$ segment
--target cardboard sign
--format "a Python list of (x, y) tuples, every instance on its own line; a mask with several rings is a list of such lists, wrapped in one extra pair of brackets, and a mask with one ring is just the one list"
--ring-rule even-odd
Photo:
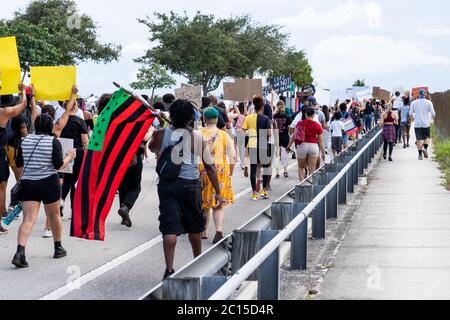
[(419, 98), (419, 91), (422, 89), (426, 91), (428, 94), (429, 92), (429, 87), (424, 86), (422, 87), (416, 87), (412, 89), (412, 94), (413, 98)]
[(262, 79), (236, 79), (234, 83), (230, 82), (223, 82), (224, 96), (224, 100), (237, 101), (243, 101), (252, 99), (254, 95), (258, 96), (262, 96)]
[(200, 86), (183, 86), (180, 88), (175, 90), (175, 95), (177, 99), (189, 100), (190, 101), (196, 104), (196, 106), (200, 109), (202, 106), (202, 87)]
[(353, 94), (353, 98), (354, 98), (359, 101), (362, 102), (362, 101), (372, 99), (373, 95), (373, 89), (370, 87), (354, 87), (352, 88)]
[[(63, 138), (59, 138), (57, 139), (61, 142), (63, 154), (63, 158), (65, 157), (70, 150), (74, 149), (74, 140), (72, 139)], [(72, 174), (73, 172), (73, 162), (71, 162), (67, 167), (62, 170), (58, 171), (62, 173)]]
[(18, 85), (21, 81), (21, 71), (17, 47), (16, 41), (16, 37), (4, 37), (0, 39), (0, 95), (4, 95), (18, 93)]
[(285, 92), (290, 92), (291, 90), (291, 77), (289, 76), (278, 76), (280, 77), (275, 77), (270, 79), (271, 87), (272, 85), (273, 90), (279, 94), (281, 94)]
[(76, 66), (58, 66), (56, 67), (31, 67), (31, 82), (34, 86), (36, 91), (36, 100), (65, 101), (70, 99), (73, 85), (76, 85)]
[(372, 95), (374, 99), (389, 101), (391, 96), (390, 92), (386, 90), (382, 89), (379, 87), (375, 87), (374, 86)]

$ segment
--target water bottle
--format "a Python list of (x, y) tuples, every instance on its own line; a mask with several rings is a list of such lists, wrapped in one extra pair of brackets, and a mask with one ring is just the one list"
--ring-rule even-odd
[(7, 226), (9, 226), (16, 217), (21, 213), (23, 208), (21, 203), (19, 203), (8, 215), (5, 219), (4, 217), (3, 223)]

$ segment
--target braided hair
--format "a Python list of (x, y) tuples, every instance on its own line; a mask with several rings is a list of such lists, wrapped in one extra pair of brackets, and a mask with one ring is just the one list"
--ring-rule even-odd
[(174, 101), (171, 105), (169, 110), (171, 122), (176, 129), (189, 127), (195, 119), (195, 107), (191, 101), (178, 99)]

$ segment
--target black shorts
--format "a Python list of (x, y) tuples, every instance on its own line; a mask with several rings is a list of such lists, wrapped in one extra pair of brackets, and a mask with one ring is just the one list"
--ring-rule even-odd
[(44, 203), (45, 205), (52, 204), (61, 200), (61, 186), (58, 175), (55, 174), (49, 177), (38, 181), (26, 180), (22, 180), (22, 189), (19, 195), (19, 200), (23, 202), (27, 201), (40, 202)]
[(342, 137), (332, 137), (332, 150), (337, 152), (338, 154), (342, 152), (343, 141)]
[(423, 140), (429, 139), (431, 136), (431, 134), (430, 127), (426, 128), (415, 128), (416, 139), (420, 141)]
[(172, 182), (160, 182), (158, 185), (158, 193), (160, 204), (160, 214), (159, 218), (160, 224), (160, 230), (163, 235), (174, 235), (178, 236), (186, 233), (191, 234), (200, 233), (205, 231), (205, 225), (206, 221), (204, 216), (204, 212), (202, 208), (202, 189), (200, 180), (187, 180), (179, 178)]
[(0, 183), (7, 182), (10, 176), (10, 169), (9, 169), (7, 153), (4, 147), (0, 147)]
[(249, 140), (249, 136), (245, 136), (245, 148), (248, 148)]

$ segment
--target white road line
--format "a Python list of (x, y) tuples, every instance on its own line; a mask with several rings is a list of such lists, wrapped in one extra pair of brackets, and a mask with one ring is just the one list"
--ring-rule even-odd
[(113, 270), (113, 269), (135, 257), (156, 245), (162, 242), (162, 236), (159, 236), (151, 240), (122, 255), (90, 272), (82, 276), (75, 281), (71, 282), (60, 288), (39, 299), (40, 300), (57, 300), (61, 298), (75, 290), (75, 284), (78, 284), (82, 286), (104, 274), (109, 271)]
[[(108, 272), (139, 255), (157, 245), (162, 242), (162, 236), (158, 236), (151, 240), (122, 255), (90, 272), (85, 274), (75, 281), (67, 283), (65, 286), (61, 287), (41, 298), (38, 300), (57, 300), (62, 298), (70, 293), (76, 289), (75, 284), (81, 285), (81, 287)], [(248, 188), (243, 191), (235, 196), (235, 201), (243, 197), (248, 193), (252, 192), (252, 188)], [(288, 167), (289, 170), (295, 167), (297, 164), (296, 162)]]

